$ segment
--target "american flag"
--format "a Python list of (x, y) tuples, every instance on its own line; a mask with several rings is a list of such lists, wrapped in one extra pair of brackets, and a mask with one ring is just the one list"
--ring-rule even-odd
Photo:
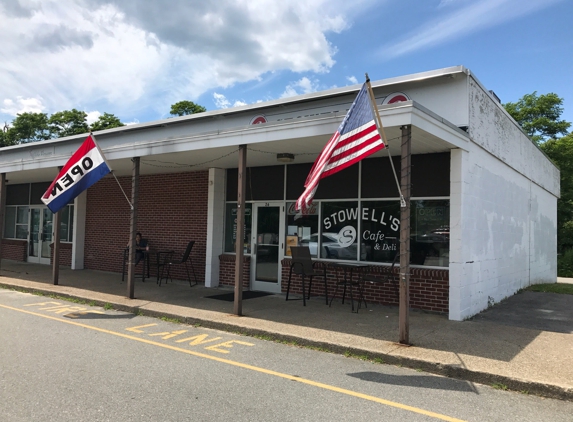
[(384, 148), (385, 146), (377, 129), (368, 96), (368, 87), (366, 82), (362, 87), (356, 98), (338, 129), (327, 143), (315, 162), (305, 182), (305, 190), (296, 203), (296, 210), (306, 209), (311, 204), (320, 180), (344, 169), (356, 163), (366, 157)]

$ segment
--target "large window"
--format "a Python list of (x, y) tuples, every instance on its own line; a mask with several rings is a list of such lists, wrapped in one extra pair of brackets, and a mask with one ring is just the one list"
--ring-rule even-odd
[[(7, 206), (6, 209), (4, 225), (4, 238), (17, 239), (27, 239), (29, 230), (28, 220), (30, 206)], [(61, 210), (61, 217), (60, 238), (62, 242), (72, 242), (73, 236), (73, 223), (74, 205), (68, 205)]]
[[(236, 252), (237, 213), (237, 203), (226, 203), (225, 222), (225, 241), (224, 252)], [(250, 240), (252, 227), (252, 204), (248, 203), (245, 206), (245, 220), (243, 246), (244, 244), (244, 253), (250, 254), (251, 252)]]
[[(247, 199), (252, 201), (272, 199), (285, 202), (286, 212), (285, 256), (290, 256), (290, 246), (308, 246), (313, 257), (328, 260), (359, 261), (377, 263), (391, 263), (400, 251), (400, 207), (397, 189), (388, 157), (367, 159), (321, 181), (314, 198), (313, 206), (303, 213), (294, 211), (294, 202), (303, 191), (306, 178), (313, 163), (290, 164), (286, 166), (286, 178), (281, 177), (285, 172), (284, 165), (252, 169), (247, 187)], [(449, 187), (450, 153), (417, 155), (412, 157), (412, 196), (419, 198), (441, 198), (437, 199), (413, 199), (411, 203), (410, 250), (411, 264), (415, 265), (448, 267), (449, 263)], [(236, 170), (232, 169), (227, 172), (227, 196), (224, 252), (235, 252), (236, 219), (236, 205), (237, 187)], [(246, 210), (245, 236), (244, 243), (246, 253), (250, 253), (251, 218), (250, 208)], [(399, 172), (399, 157), (393, 157), (395, 166)]]

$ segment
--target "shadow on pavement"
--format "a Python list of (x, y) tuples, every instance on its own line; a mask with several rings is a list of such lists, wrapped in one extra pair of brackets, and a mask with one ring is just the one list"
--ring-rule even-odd
[(428, 375), (423, 375), (417, 376), (413, 375), (403, 376), (393, 375), (376, 372), (360, 372), (358, 373), (350, 373), (346, 375), (365, 381), (374, 382), (383, 384), (392, 385), (414, 387), (452, 391), (471, 392), (479, 394), (470, 382)]

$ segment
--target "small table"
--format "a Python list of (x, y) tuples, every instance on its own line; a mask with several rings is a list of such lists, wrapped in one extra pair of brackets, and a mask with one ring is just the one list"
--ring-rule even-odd
[[(141, 276), (143, 283), (146, 277), (145, 272), (147, 268), (147, 278), (150, 278), (150, 257), (154, 255), (156, 256), (155, 264), (157, 271), (157, 283), (159, 283), (160, 274), (160, 270), (163, 265), (165, 265), (165, 260), (171, 257), (174, 251), (170, 250), (157, 250), (152, 249), (148, 250), (137, 250), (143, 253), (143, 270)], [(122, 281), (124, 281), (126, 272), (126, 267), (129, 260), (129, 249), (127, 246), (124, 250), (123, 260), (122, 277)], [(166, 256), (162, 260), (162, 255)], [(134, 277), (138, 277), (135, 274)]]
[[(336, 270), (343, 269), (344, 273), (343, 281), (336, 281), (336, 290), (330, 301), (330, 307), (339, 287), (342, 284), (344, 287), (342, 303), (344, 303), (346, 291), (346, 287), (350, 285), (350, 291), (352, 311), (354, 313), (353, 292), (353, 286), (358, 286), (359, 300), (356, 312), (358, 312), (363, 301), (366, 307), (366, 302), (364, 298), (362, 286), (359, 281), (353, 282), (353, 274), (354, 270), (362, 271), (365, 269), (369, 268), (369, 264), (354, 262), (337, 262), (328, 264)], [(347, 277), (349, 272), (349, 278)]]

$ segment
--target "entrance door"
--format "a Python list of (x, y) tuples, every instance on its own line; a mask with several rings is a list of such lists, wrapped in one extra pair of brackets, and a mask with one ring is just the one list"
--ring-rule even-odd
[(281, 261), (284, 256), (284, 204), (280, 203), (262, 203), (253, 205), (252, 251), (251, 258), (251, 286), (252, 290), (262, 291), (276, 293), (280, 293), (281, 289)]
[(53, 225), (52, 224), (53, 214), (47, 207), (30, 207), (29, 233), (28, 262), (40, 263), (50, 265), (51, 246), (53, 233), (52, 232)]

